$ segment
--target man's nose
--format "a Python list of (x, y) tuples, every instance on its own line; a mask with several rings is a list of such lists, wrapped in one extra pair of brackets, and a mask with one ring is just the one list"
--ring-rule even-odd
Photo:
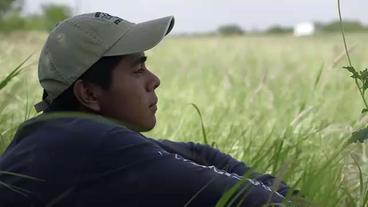
[(148, 89), (150, 91), (152, 91), (159, 87), (160, 83), (160, 81), (159, 77), (154, 74), (155, 73), (150, 72), (150, 77), (151, 75), (150, 82)]

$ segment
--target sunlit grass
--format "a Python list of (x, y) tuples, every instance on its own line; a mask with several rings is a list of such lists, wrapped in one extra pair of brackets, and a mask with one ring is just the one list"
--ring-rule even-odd
[[(344, 50), (339, 34), (301, 38), (289, 36), (261, 36), (194, 38), (170, 38), (151, 51), (146, 52), (149, 58), (147, 64), (161, 79), (161, 85), (157, 91), (159, 97), (158, 126), (146, 135), (153, 137), (184, 141), (207, 142), (245, 162), (260, 172), (265, 172), (277, 175), (302, 192), (309, 206), (363, 206), (367, 199), (367, 159), (366, 144), (345, 145), (352, 131), (366, 125), (367, 118), (360, 115), (362, 104), (353, 82), (347, 78), (347, 72), (340, 68), (345, 65)], [(0, 46), (0, 81), (30, 54), (37, 53), (30, 61), (31, 65), (0, 91), (0, 118), (1, 152), (14, 135), (16, 127), (26, 118), (35, 114), (32, 107), (40, 98), (41, 90), (37, 82), (36, 67), (37, 57), (46, 35), (35, 33), (18, 35), (26, 38), (1, 37)], [(361, 68), (368, 65), (368, 34), (352, 34), (348, 36), (350, 44), (356, 45), (351, 52), (353, 61)], [(193, 105), (198, 107), (201, 117)]]

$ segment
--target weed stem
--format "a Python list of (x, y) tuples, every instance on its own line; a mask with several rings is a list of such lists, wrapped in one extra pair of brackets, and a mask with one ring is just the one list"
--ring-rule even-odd
[(348, 49), (346, 40), (345, 33), (343, 26), (343, 23), (341, 11), (341, 5), (340, 0), (338, 0), (338, 6), (339, 20), (340, 28), (344, 44), (346, 54), (348, 61), (350, 67), (353, 67), (352, 64)]
[[(355, 68), (352, 66), (352, 62), (349, 53), (346, 40), (345, 34), (343, 26), (343, 23), (341, 11), (341, 4), (340, 0), (338, 0), (338, 11), (340, 27), (341, 32), (343, 40), (345, 50), (349, 65), (351, 68)], [(368, 109), (368, 105), (364, 95), (363, 90), (359, 85), (357, 78), (354, 78), (356, 85), (359, 91), (364, 103), (365, 107), (365, 109)]]

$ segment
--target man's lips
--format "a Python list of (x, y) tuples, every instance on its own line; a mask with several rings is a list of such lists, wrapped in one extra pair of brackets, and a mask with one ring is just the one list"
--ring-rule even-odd
[(157, 105), (155, 104), (150, 106), (151, 111), (156, 112), (157, 110)]
[(157, 110), (157, 102), (159, 101), (155, 100), (152, 104), (150, 104), (149, 108), (154, 112), (158, 111)]

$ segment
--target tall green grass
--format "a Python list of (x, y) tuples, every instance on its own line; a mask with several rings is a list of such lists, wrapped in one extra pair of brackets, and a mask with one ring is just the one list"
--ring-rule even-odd
[[(6, 111), (8, 106), (13, 104), (5, 99), (2, 99), (0, 103), (0, 114), (1, 120), (3, 124), (0, 128), (1, 129), (0, 134), (0, 152), (2, 152), (5, 148), (10, 140), (9, 137), (9, 133), (13, 134), (16, 129), (18, 125), (18, 123), (13, 124), (9, 125), (4, 124), (8, 122), (3, 118), (8, 118), (4, 115), (4, 111)], [(9, 85), (11, 81), (19, 76), (22, 71), (26, 68), (25, 64), (27, 63), (32, 56), (31, 54), (30, 56), (26, 57), (22, 62), (9, 72), (6, 76), (1, 79), (0, 80), (0, 94), (5, 87)], [(26, 107), (26, 112), (25, 120), (29, 118), (30, 114), (28, 110), (28, 107)], [(7, 97), (2, 97), (5, 98)]]
[[(181, 141), (192, 141), (210, 144), (254, 167), (257, 171), (276, 175), (292, 186), (300, 190), (305, 199), (301, 201), (306, 206), (366, 206), (368, 185), (367, 177), (368, 161), (366, 144), (346, 144), (353, 130), (364, 126), (368, 118), (360, 115), (362, 105), (353, 82), (346, 78), (347, 73), (340, 70), (343, 65), (344, 50), (339, 34), (299, 38), (288, 36), (248, 36), (226, 37), (170, 38), (146, 54), (149, 58), (147, 64), (161, 79), (161, 85), (157, 91), (159, 98), (158, 122), (156, 128), (146, 135), (158, 138), (164, 138)], [(18, 124), (28, 117), (36, 115), (31, 106), (40, 99), (41, 90), (37, 82), (36, 65), (32, 64), (30, 68), (17, 76), (0, 91), (0, 106), (4, 106), (0, 114), (1, 152), (10, 141)], [(22, 59), (35, 51), (39, 51), (47, 34), (30, 33), (19, 35), (27, 38), (0, 37), (0, 67), (10, 70), (0, 70), (0, 80), (3, 80)], [(351, 58), (357, 66), (367, 66), (368, 48), (368, 34), (349, 34), (347, 38), (354, 47)], [(33, 58), (29, 62), (34, 63), (37, 59)]]
[[(0, 93), (2, 89), (3, 89), (25, 69), (27, 67), (24, 67), (26, 63), (31, 57), (31, 55), (30, 55), (17, 66), (13, 69), (12, 69), (10, 73), (2, 79), (0, 79)], [(0, 150), (3, 151), (6, 147), (11, 137), (6, 138), (6, 135), (10, 132), (14, 133), (18, 125), (17, 123), (9, 127), (11, 128), (5, 128), (1, 127), (0, 142)], [(20, 194), (26, 196), (27, 190), (19, 186), (15, 186), (7, 183), (0, 180), (0, 186), (4, 187), (10, 190)], [(0, 171), (0, 175), (8, 175), (13, 176), (20, 177), (24, 179), (30, 179), (38, 181), (44, 181), (30, 176), (24, 175), (17, 173), (5, 171)], [(0, 117), (2, 117), (2, 113), (3, 111), (9, 103), (3, 100), (2, 103), (2, 109), (0, 112)], [(29, 118), (26, 115), (25, 119)], [(29, 114), (28, 112), (25, 113)], [(26, 111), (28, 111), (27, 108)]]
[[(207, 143), (215, 142), (220, 149), (244, 161), (259, 171), (277, 175), (299, 190), (307, 198), (306, 206), (364, 206), (364, 194), (359, 186), (366, 186), (365, 173), (366, 165), (366, 144), (346, 145), (353, 129), (363, 126), (366, 118), (360, 115), (361, 107), (359, 96), (350, 80), (346, 78), (347, 73), (342, 72), (344, 49), (338, 33), (334, 35), (297, 38), (289, 36), (268, 36), (258, 37), (252, 36), (225, 38), (213, 37), (214, 38), (171, 39), (149, 53), (149, 65), (160, 75), (162, 84), (158, 92), (160, 97), (158, 117), (158, 125), (149, 135), (154, 137), (169, 138), (185, 141), (195, 140), (203, 141), (203, 125), (191, 103), (195, 103), (205, 124)], [(363, 34), (350, 34), (351, 43), (359, 43), (352, 52), (356, 63), (365, 66), (368, 52), (366, 42), (368, 35)], [(359, 171), (351, 156), (357, 156), (357, 161), (363, 170)]]

